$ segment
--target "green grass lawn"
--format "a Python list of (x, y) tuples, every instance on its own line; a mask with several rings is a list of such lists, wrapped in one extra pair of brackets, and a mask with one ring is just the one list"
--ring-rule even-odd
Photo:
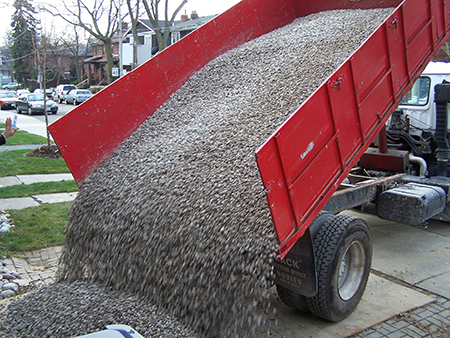
[(4, 187), (0, 188), (0, 198), (9, 198), (30, 197), (34, 195), (46, 194), (68, 192), (73, 192), (78, 191), (78, 187), (74, 180), (70, 181), (48, 182), (42, 182), (25, 185), (25, 184), (9, 186)]
[(68, 212), (73, 202), (62, 202), (64, 203), (46, 204), (36, 207), (32, 207), (20, 210), (8, 210), (10, 217), (13, 221), (14, 225), (8, 233), (0, 233), (0, 250), (4, 256), (10, 256), (21, 252), (30, 251), (52, 246), (57, 246), (62, 245), (65, 228), (68, 218)]
[[(7, 139), (7, 145), (15, 145), (36, 144), (47, 144), (47, 139), (41, 136), (33, 134), (31, 134), (25, 131), (19, 129), (15, 134), (15, 135)], [(5, 125), (4, 123), (0, 123), (0, 132), (1, 134), (4, 130)]]
[[(51, 246), (62, 245), (64, 236), (65, 227), (68, 220), (68, 215), (72, 202), (47, 204), (19, 210), (7, 210), (14, 225), (8, 233), (0, 233), (0, 253), (5, 256), (10, 256), (22, 252), (40, 249)], [(34, 149), (28, 150), (17, 150), (0, 152), (0, 177), (20, 175), (63, 173), (71, 172), (63, 159), (50, 159), (24, 156)], [(7, 198), (28, 197), (34, 195), (65, 192), (72, 192), (79, 191), (75, 181), (61, 181), (57, 182), (36, 183), (28, 185), (23, 184), (0, 188), (0, 198)], [(30, 134), (24, 131), (18, 130), (15, 135), (7, 140), (7, 145), (47, 144), (47, 139), (37, 135)], [(4, 124), (0, 122), (0, 132), (4, 131)]]
[(64, 159), (51, 159), (32, 157), (26, 157), (25, 154), (30, 152), (33, 150), (15, 150), (11, 151), (6, 151), (0, 152), (0, 161), (1, 165), (0, 170), (0, 177), (19, 175), (40, 174), (63, 173), (69, 173), (70, 171), (65, 162)]

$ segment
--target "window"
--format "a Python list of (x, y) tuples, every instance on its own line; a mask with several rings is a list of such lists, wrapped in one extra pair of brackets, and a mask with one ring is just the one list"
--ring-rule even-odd
[(173, 44), (178, 41), (180, 40), (180, 32), (172, 32), (171, 35), (171, 44)]
[(152, 39), (151, 35), (144, 35), (144, 45), (150, 45), (151, 47), (152, 43)]
[(405, 96), (402, 100), (400, 104), (407, 105), (413, 105), (424, 106), (428, 104), (430, 91), (431, 78), (422, 76), (415, 82), (412, 88)]

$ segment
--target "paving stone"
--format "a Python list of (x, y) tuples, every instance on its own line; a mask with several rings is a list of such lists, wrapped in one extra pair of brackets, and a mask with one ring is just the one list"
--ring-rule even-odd
[(433, 324), (438, 326), (442, 326), (443, 325), (442, 321), (437, 318), (436, 314), (426, 319), (429, 321)]
[(399, 338), (404, 337), (407, 335), (400, 330), (397, 330), (397, 331), (390, 333), (389, 336), (391, 338)]
[(377, 330), (371, 330), (366, 332), (365, 332), (360, 335), (360, 337), (371, 338), (375, 338), (384, 337), (378, 333)]
[(383, 326), (379, 328), (378, 327), (377, 332), (378, 332), (384, 336), (388, 335), (392, 332), (390, 331), (386, 328)]
[(425, 310), (421, 311), (418, 313), (416, 314), (421, 318), (427, 318), (433, 315), (434, 313), (428, 309), (423, 309)]
[(436, 314), (433, 318), (435, 318), (435, 319), (440, 321), (443, 324), (449, 326), (450, 324), (450, 318), (447, 318), (443, 316), (439, 313), (440, 314)]
[[(423, 335), (418, 333), (414, 331), (413, 331), (411, 327), (406, 327), (402, 329), (401, 328), (401, 332), (405, 334), (408, 337), (416, 338), (420, 338), (424, 336)], [(390, 335), (386, 335), (389, 337), (390, 337)]]
[(446, 318), (449, 318), (450, 316), (450, 310), (444, 310), (444, 311), (440, 313), (440, 315)]
[(398, 330), (399, 329), (401, 329), (408, 325), (409, 324), (405, 321), (402, 320), (398, 321), (394, 321), (389, 323), (391, 326)]
[(422, 327), (427, 328), (433, 324), (427, 320), (429, 319), (423, 319), (418, 322), (418, 324)]

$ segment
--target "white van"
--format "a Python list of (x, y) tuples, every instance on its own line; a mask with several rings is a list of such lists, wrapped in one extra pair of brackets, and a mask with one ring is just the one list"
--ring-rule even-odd
[(69, 84), (62, 84), (57, 86), (53, 95), (53, 100), (58, 102), (61, 103), (65, 100), (65, 96), (69, 91), (73, 89), (77, 89), (75, 85)]

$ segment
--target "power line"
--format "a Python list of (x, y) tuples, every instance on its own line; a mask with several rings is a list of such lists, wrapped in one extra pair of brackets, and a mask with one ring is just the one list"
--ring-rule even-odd
[(14, 61), (22, 59), (34, 54), (36, 52), (34, 51), (26, 55), (13, 59), (3, 60), (3, 62), (14, 62)]
[(12, 37), (11, 35), (10, 39), (12, 40), (15, 40), (19, 38), (24, 34), (29, 31), (25, 30), (24, 31), (17, 36), (18, 37)]

